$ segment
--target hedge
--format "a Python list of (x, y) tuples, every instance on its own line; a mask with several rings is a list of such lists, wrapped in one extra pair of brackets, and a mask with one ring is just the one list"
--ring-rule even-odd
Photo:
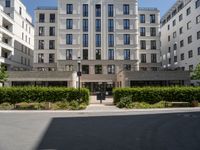
[[(75, 100), (81, 103), (85, 103), (88, 104), (89, 102), (89, 91), (86, 89), (81, 89), (81, 91), (79, 94), (79, 90), (74, 88), (53, 87), (52, 87), (3, 87), (5, 88), (0, 88), (0, 103), (8, 102), (12, 104), (14, 104), (24, 102), (29, 102), (27, 103), (34, 102), (51, 102), (66, 101), (70, 102)], [(79, 100), (79, 96), (81, 96), (80, 101), (77, 100)]]
[(114, 96), (114, 102), (116, 105), (119, 101), (120, 103), (121, 98), (131, 96), (133, 102), (146, 102), (152, 104), (162, 101), (175, 102), (191, 102), (194, 100), (200, 101), (200, 87), (139, 87), (137, 88), (117, 88), (113, 90)]

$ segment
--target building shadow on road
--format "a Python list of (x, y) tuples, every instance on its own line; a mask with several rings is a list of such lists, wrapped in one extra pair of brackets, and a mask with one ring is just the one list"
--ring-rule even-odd
[(162, 114), (119, 116), (95, 117), (85, 117), (63, 118), (53, 118), (50, 123), (45, 133), (41, 139), (38, 145), (35, 149), (38, 150), (170, 150), (199, 150), (200, 136), (200, 131), (199, 127), (200, 123), (200, 113), (176, 113), (172, 114)]

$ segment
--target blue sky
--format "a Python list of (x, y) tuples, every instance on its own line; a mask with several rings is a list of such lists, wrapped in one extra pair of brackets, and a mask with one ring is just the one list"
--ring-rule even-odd
[[(161, 12), (161, 16), (177, 1), (175, 0), (139, 0), (139, 6), (142, 7), (157, 7)], [(34, 9), (38, 6), (56, 6), (57, 2), (57, 0), (22, 0), (27, 7), (28, 8), (28, 12), (33, 16), (34, 12)]]

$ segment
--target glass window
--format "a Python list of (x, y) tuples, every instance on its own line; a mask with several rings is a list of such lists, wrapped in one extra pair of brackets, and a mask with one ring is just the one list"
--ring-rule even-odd
[(150, 23), (156, 23), (156, 18), (155, 14), (150, 14)]
[(124, 26), (124, 30), (126, 30), (130, 29), (130, 20), (128, 19), (124, 19), (123, 22)]
[(66, 52), (66, 60), (72, 60), (72, 49), (67, 49)]
[(155, 54), (151, 54), (151, 63), (157, 63), (157, 55)]
[(88, 34), (83, 34), (83, 47), (88, 47)]
[(152, 36), (156, 36), (156, 28), (155, 27), (151, 27), (150, 30), (150, 35)]
[(73, 14), (73, 4), (67, 4), (66, 7), (66, 13), (69, 14)]
[(5, 7), (11, 7), (11, 1), (10, 0), (6, 0), (5, 3)]
[(83, 19), (83, 32), (88, 32), (88, 19)]
[(200, 31), (198, 31), (197, 34), (197, 40), (199, 40), (200, 38)]
[(45, 14), (41, 13), (43, 14), (39, 14), (39, 21), (40, 23), (44, 23), (45, 21)]
[(108, 4), (108, 17), (113, 17), (114, 15), (113, 4)]
[(140, 23), (145, 23), (145, 14), (141, 14), (140, 17)]
[(124, 68), (123, 66), (124, 70), (129, 71), (131, 71), (131, 65), (129, 64), (124, 64)]
[(44, 49), (44, 40), (39, 40), (38, 50), (39, 49)]
[(195, 4), (196, 4), (196, 8), (200, 7), (200, 0), (197, 0)]
[(55, 54), (51, 53), (50, 55), (49, 53), (49, 63), (54, 63), (55, 61)]
[(182, 60), (186, 59), (184, 57), (184, 53), (182, 53), (181, 56), (181, 60)]
[(187, 30), (191, 29), (192, 25), (191, 27), (191, 22), (190, 20), (187, 24)]
[(156, 50), (157, 49), (157, 45), (156, 40), (151, 40), (151, 48), (152, 50)]
[(123, 14), (125, 15), (129, 15), (129, 4), (124, 4), (123, 7)]
[(181, 40), (180, 43), (180, 47), (184, 47), (184, 40)]
[(88, 60), (88, 49), (83, 49), (83, 60)]
[(49, 40), (49, 49), (55, 49), (55, 40)]
[(200, 22), (200, 15), (196, 17), (196, 24), (199, 24)]
[(65, 67), (65, 71), (73, 71), (73, 65), (66, 65)]
[(192, 43), (192, 35), (188, 37), (188, 44)]
[(43, 53), (39, 53), (38, 56), (38, 63), (44, 63), (44, 54)]
[(108, 37), (108, 45), (109, 47), (113, 47), (114, 45), (114, 35), (113, 34), (109, 34)]
[(125, 49), (124, 52), (124, 60), (130, 60), (130, 49)]
[(73, 29), (73, 19), (67, 19), (66, 22), (66, 29)]
[(102, 74), (102, 65), (95, 65), (95, 74)]
[(146, 63), (146, 54), (141, 54), (141, 63)]
[(188, 52), (188, 58), (192, 58), (193, 56), (193, 51), (191, 50), (189, 51)]
[(101, 49), (96, 49), (96, 60), (101, 60)]
[(113, 32), (114, 30), (114, 20), (112, 19), (108, 19), (108, 32)]
[(49, 30), (49, 36), (55, 36), (55, 27), (50, 27)]
[(186, 10), (186, 14), (189, 15), (191, 14), (191, 8), (190, 7)]
[(140, 43), (140, 48), (143, 50), (147, 49), (146, 48), (146, 41), (145, 40), (141, 40)]
[(179, 21), (182, 21), (183, 19), (183, 15), (181, 15), (183, 14), (179, 15)]
[(88, 17), (88, 4), (83, 4), (83, 17)]
[(108, 52), (108, 60), (114, 60), (114, 49), (109, 49)]
[(146, 36), (146, 31), (145, 27), (140, 27), (140, 36)]
[(96, 19), (96, 32), (101, 32), (101, 19)]
[(101, 34), (96, 34), (96, 47), (101, 47)]
[(115, 65), (109, 65), (108, 64), (107, 69), (108, 74), (115, 74)]
[(198, 55), (200, 55), (200, 47), (198, 47), (197, 52)]
[(101, 5), (97, 4), (96, 7), (96, 17), (101, 17)]
[(67, 34), (66, 37), (66, 44), (68, 45), (72, 45), (73, 41), (73, 35), (71, 34)]
[(85, 74), (89, 74), (89, 65), (82, 65), (82, 73)]
[(50, 14), (50, 23), (55, 23), (55, 14)]
[(130, 34), (124, 34), (124, 45), (130, 45)]
[(43, 27), (39, 27), (39, 36), (44, 36), (45, 34), (45, 28)]

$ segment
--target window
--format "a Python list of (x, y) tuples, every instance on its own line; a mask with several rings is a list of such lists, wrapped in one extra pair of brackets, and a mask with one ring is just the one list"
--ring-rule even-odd
[(185, 59), (184, 54), (183, 52), (181, 55), (181, 61)]
[(55, 40), (49, 40), (49, 49), (55, 49)]
[(182, 34), (183, 32), (183, 28), (182, 26), (179, 30), (179, 34)]
[(108, 45), (109, 47), (113, 47), (114, 45), (114, 35), (113, 34), (109, 34), (108, 37)]
[(73, 29), (73, 19), (67, 19), (66, 22), (66, 29)]
[(140, 36), (146, 36), (146, 31), (145, 27), (140, 27)]
[(151, 27), (150, 30), (150, 35), (152, 36), (156, 36), (156, 28), (155, 27)]
[(199, 24), (200, 22), (200, 15), (196, 17), (196, 24)]
[(156, 50), (157, 49), (157, 45), (156, 40), (151, 40), (151, 48), (152, 50)]
[(142, 50), (145, 50), (146, 48), (146, 41), (145, 40), (141, 40), (140, 42), (140, 46)]
[(177, 44), (175, 43), (173, 47), (175, 51), (176, 49), (177, 51)]
[(157, 63), (157, 55), (155, 54), (151, 54), (151, 63)]
[(65, 67), (65, 71), (73, 71), (73, 65), (66, 65)]
[(44, 63), (44, 54), (40, 53), (38, 55), (38, 63)]
[(124, 26), (124, 30), (126, 30), (130, 29), (130, 20), (128, 19), (124, 19), (123, 22)]
[(173, 32), (173, 38), (176, 38), (176, 32)]
[(183, 19), (183, 15), (181, 15), (183, 14), (179, 15), (179, 21), (182, 21)]
[(114, 15), (114, 13), (113, 4), (108, 4), (108, 17), (113, 17)]
[(49, 30), (49, 36), (55, 36), (55, 27), (50, 27)]
[(39, 14), (39, 21), (40, 23), (44, 23), (45, 21), (45, 14)]
[(199, 40), (200, 38), (200, 31), (198, 31), (197, 34), (197, 40)]
[(124, 64), (124, 68), (123, 66), (124, 70), (129, 71), (131, 71), (131, 65), (129, 64)]
[(83, 34), (83, 47), (88, 47), (88, 34)]
[(177, 56), (174, 56), (174, 63), (177, 63)]
[(9, 0), (5, 0), (5, 7), (11, 7), (11, 1)]
[(172, 52), (171, 51), (171, 47), (168, 47), (168, 53)]
[(83, 4), (83, 17), (88, 17), (88, 4)]
[(67, 49), (66, 52), (66, 60), (72, 60), (72, 49)]
[(176, 24), (176, 20), (173, 20), (173, 26), (177, 25)]
[(191, 14), (191, 8), (190, 7), (186, 10), (186, 14), (187, 16)]
[(125, 15), (129, 15), (129, 4), (124, 4), (123, 7), (123, 14)]
[(188, 58), (192, 58), (193, 56), (193, 51), (191, 50), (189, 51), (188, 52)]
[(82, 73), (85, 74), (89, 74), (89, 65), (82, 65)]
[(101, 19), (96, 19), (96, 32), (101, 32)]
[(140, 17), (140, 23), (145, 23), (145, 14), (141, 14)]
[(168, 64), (171, 64), (171, 58), (168, 59)]
[(192, 43), (192, 35), (188, 37), (188, 44)]
[(96, 47), (101, 47), (101, 34), (96, 34)]
[(83, 32), (88, 32), (88, 19), (83, 19)]
[(124, 52), (124, 60), (130, 60), (130, 49), (125, 49)]
[(73, 4), (67, 4), (66, 7), (66, 13), (69, 14), (73, 14)]
[(19, 14), (22, 15), (22, 9), (23, 8), (19, 7)]
[(197, 52), (198, 50), (197, 54), (200, 55), (200, 47), (198, 47)]
[(146, 54), (141, 54), (141, 63), (146, 63)]
[(38, 48), (39, 50), (44, 49), (44, 40), (39, 40)]
[(95, 74), (102, 74), (102, 65), (95, 65)]
[(109, 65), (108, 64), (107, 69), (108, 74), (115, 74), (115, 65)]
[(108, 19), (108, 32), (113, 32), (114, 30), (114, 20), (112, 19)]
[(68, 45), (72, 45), (73, 41), (73, 35), (71, 34), (67, 34), (66, 37), (66, 44)]
[(168, 25), (168, 30), (170, 30), (170, 25)]
[(193, 65), (189, 65), (189, 71), (193, 71), (193, 67), (194, 69)]
[(99, 5), (96, 5), (96, 17), (101, 17), (101, 5), (97, 4)]
[(195, 4), (196, 4), (196, 8), (198, 8), (200, 5), (200, 0), (197, 0)]
[(88, 60), (88, 49), (83, 49), (83, 60)]
[(124, 45), (130, 45), (130, 34), (124, 34)]
[(108, 60), (114, 60), (114, 49), (109, 49), (108, 52)]
[(191, 29), (191, 22), (190, 20), (187, 24), (187, 30)]
[(180, 43), (180, 47), (184, 47), (184, 40), (181, 40)]
[(55, 23), (55, 14), (50, 14), (50, 23)]
[(155, 14), (150, 14), (150, 23), (156, 23), (156, 19)]
[(54, 63), (55, 61), (55, 54), (51, 54), (53, 53), (49, 54), (49, 63)]
[(96, 49), (96, 60), (101, 60), (101, 50), (100, 49)]
[(168, 36), (168, 41), (170, 41), (170, 36)]
[(45, 34), (45, 28), (43, 27), (39, 27), (39, 36), (44, 36)]

